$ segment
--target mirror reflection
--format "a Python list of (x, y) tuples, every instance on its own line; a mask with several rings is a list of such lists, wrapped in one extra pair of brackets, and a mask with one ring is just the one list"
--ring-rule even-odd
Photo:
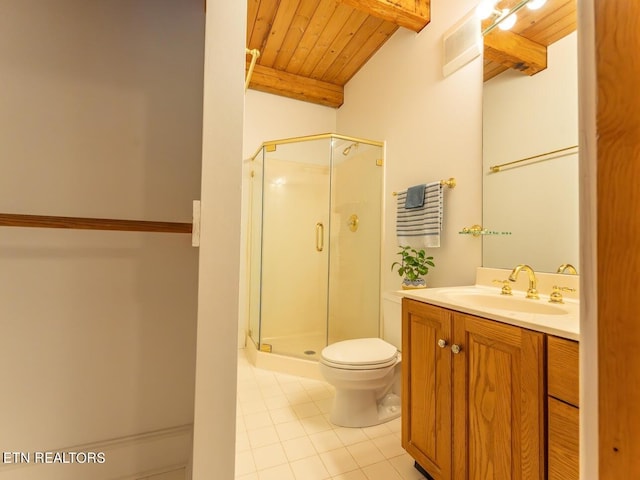
[(519, 263), (528, 263), (535, 271), (556, 272), (560, 266), (569, 263), (579, 269), (578, 158), (577, 34), (575, 30), (547, 46), (547, 67), (531, 76), (511, 68), (494, 76), (490, 72), (496, 68), (485, 48), (485, 79), (483, 97), (483, 227), (490, 231), (511, 232), (507, 235), (483, 235), (483, 267), (512, 268)]

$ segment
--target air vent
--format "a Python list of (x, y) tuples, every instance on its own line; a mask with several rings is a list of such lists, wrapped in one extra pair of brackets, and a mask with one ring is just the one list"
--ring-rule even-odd
[(448, 76), (462, 67), (481, 54), (483, 45), (480, 20), (475, 15), (475, 11), (474, 10), (443, 35), (443, 76)]

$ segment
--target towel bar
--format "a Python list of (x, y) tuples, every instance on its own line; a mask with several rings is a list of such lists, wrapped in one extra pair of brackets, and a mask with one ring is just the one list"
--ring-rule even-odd
[[(440, 185), (445, 185), (450, 188), (454, 188), (457, 184), (455, 177), (451, 177), (447, 180), (440, 180)], [(396, 191), (392, 192), (393, 197), (394, 196), (398, 196), (397, 195), (402, 192), (395, 192)]]

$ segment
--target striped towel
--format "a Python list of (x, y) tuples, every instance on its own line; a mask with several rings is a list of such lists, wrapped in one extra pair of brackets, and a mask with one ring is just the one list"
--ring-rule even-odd
[(427, 184), (425, 191), (425, 201), (422, 207), (409, 209), (405, 208), (406, 190), (397, 194), (397, 209), (396, 230), (399, 246), (411, 245), (415, 248), (424, 247), (440, 247), (440, 234), (443, 222), (443, 188), (439, 181)]

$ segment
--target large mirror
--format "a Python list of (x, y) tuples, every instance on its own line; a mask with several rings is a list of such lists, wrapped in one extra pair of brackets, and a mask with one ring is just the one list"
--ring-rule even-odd
[(547, 68), (531, 77), (511, 68), (489, 79), (487, 73), (490, 62), (485, 54), (485, 78), (483, 96), (483, 226), (488, 234), (483, 235), (483, 267), (510, 268), (525, 262), (540, 272), (556, 272), (559, 266), (568, 263), (579, 269), (578, 151), (577, 32), (573, 32), (547, 46)]

